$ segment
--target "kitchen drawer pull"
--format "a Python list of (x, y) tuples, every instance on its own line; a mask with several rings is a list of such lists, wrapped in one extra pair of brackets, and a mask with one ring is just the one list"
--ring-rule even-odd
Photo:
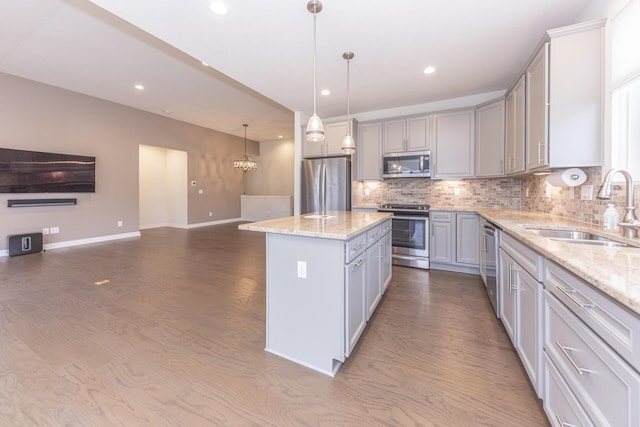
[(365, 246), (364, 242), (362, 243), (361, 243), (355, 247), (350, 250), (353, 252), (357, 251), (361, 249)]
[(571, 290), (561, 287), (563, 286), (556, 285), (556, 288), (574, 303), (580, 307), (581, 308), (591, 308), (595, 305), (592, 303), (586, 303), (582, 301), (581, 301), (573, 294), (577, 291), (575, 289), (571, 289)]
[(562, 420), (562, 418), (558, 415), (556, 414), (555, 416), (558, 422), (561, 427), (579, 427), (575, 425), (574, 424), (568, 423)]
[(590, 373), (594, 371), (579, 367), (571, 357), (567, 351), (568, 350), (576, 350), (571, 348), (563, 346), (556, 340), (555, 342), (558, 347), (563, 354), (568, 360), (574, 369), (581, 375), (586, 372), (586, 373)]
[(359, 267), (364, 263), (365, 259), (363, 258), (359, 259), (354, 265), (353, 268), (355, 269)]

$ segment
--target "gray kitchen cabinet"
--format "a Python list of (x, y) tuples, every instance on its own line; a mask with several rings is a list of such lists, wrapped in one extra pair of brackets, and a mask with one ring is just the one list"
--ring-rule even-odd
[(381, 276), (381, 267), (380, 263), (381, 255), (381, 246), (380, 241), (377, 241), (367, 248), (366, 253), (366, 277), (365, 306), (365, 311), (367, 322), (375, 310), (382, 297)]
[(640, 425), (640, 357), (638, 337), (640, 333), (640, 318), (552, 261), (547, 260), (545, 264), (544, 281), (545, 286), (544, 299), (544, 334), (545, 372), (556, 373), (555, 382), (566, 389), (567, 402), (560, 404), (554, 400), (545, 398), (543, 406), (552, 424), (556, 419), (571, 423), (586, 413), (594, 426), (627, 427)]
[(369, 123), (361, 123), (358, 127), (358, 135), (356, 152), (357, 164), (357, 180), (382, 180), (382, 122), (371, 122)]
[(436, 211), (430, 211), (430, 268), (479, 274), (479, 251), (478, 220), (477, 214), (466, 212)]
[(526, 113), (526, 170), (532, 171), (556, 168), (602, 166), (602, 124), (604, 44), (604, 20), (598, 20), (550, 30), (546, 39), (527, 68)]
[(465, 178), (474, 176), (474, 126), (475, 114), (474, 109), (466, 110), (433, 115), (434, 131), (434, 155), (432, 152), (432, 178)]
[[(387, 231), (383, 231), (383, 236), (381, 240), (381, 273), (382, 293), (384, 293), (388, 287), (390, 283), (392, 276), (392, 266), (391, 262), (392, 256), (392, 244), (391, 225), (390, 221), (387, 225), (388, 229)], [(385, 227), (383, 224), (383, 228)]]
[[(303, 146), (302, 153), (303, 157), (318, 157), (330, 155), (340, 155), (344, 154), (341, 149), (343, 140), (348, 130), (349, 125), (347, 121), (340, 121), (342, 122), (324, 123), (325, 135), (325, 140), (321, 142), (315, 142), (303, 141)], [(351, 119), (354, 133), (356, 133), (357, 123), (354, 119)], [(356, 139), (356, 135), (352, 135), (355, 141)]]
[(366, 326), (367, 316), (365, 302), (366, 276), (366, 257), (363, 248), (360, 252), (346, 267), (346, 280), (345, 305), (346, 309), (345, 318), (346, 323), (345, 326), (347, 337), (345, 345), (345, 353), (348, 358)]
[(539, 397), (543, 397), (543, 375), (542, 362), (543, 358), (542, 333), (542, 269), (543, 259), (540, 255), (507, 234), (503, 233), (500, 245), (500, 286), (502, 298), (500, 317), (510, 337), (533, 386)]
[(422, 151), (429, 150), (429, 142), (430, 116), (421, 116), (423, 117), (404, 118), (384, 121), (383, 125), (384, 129), (383, 148), (383, 153), (397, 153), (413, 151)]
[(475, 177), (494, 177), (503, 176), (505, 172), (504, 168), (505, 146), (505, 100), (501, 99), (480, 106), (476, 109), (475, 124), (476, 125), (475, 132)]
[(479, 239), (477, 231), (479, 227), (478, 216), (474, 213), (456, 213), (456, 263), (478, 267), (479, 265)]
[(525, 93), (526, 89), (525, 82), (526, 78), (523, 74), (508, 94), (506, 100), (505, 142), (505, 175), (523, 173), (525, 169)]

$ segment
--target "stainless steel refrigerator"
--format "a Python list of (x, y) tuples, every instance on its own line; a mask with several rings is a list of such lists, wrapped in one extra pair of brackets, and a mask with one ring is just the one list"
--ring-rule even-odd
[(301, 193), (301, 214), (331, 211), (351, 211), (351, 161), (349, 156), (337, 156), (302, 160)]

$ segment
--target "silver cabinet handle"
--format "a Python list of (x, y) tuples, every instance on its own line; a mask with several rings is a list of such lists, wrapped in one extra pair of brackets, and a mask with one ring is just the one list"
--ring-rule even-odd
[(354, 264), (353, 269), (357, 269), (359, 267), (364, 263), (365, 259), (363, 258), (360, 259)]
[(567, 359), (578, 374), (582, 375), (584, 372), (589, 373), (594, 372), (594, 371), (579, 367), (575, 361), (574, 361), (570, 355), (567, 350), (573, 351), (577, 350), (572, 348), (563, 346), (556, 339), (555, 343), (563, 354)]
[(562, 420), (562, 419), (559, 415), (555, 414), (556, 420), (557, 420), (561, 427), (579, 427), (575, 425), (574, 424), (568, 423)]
[(351, 249), (351, 252), (359, 251), (361, 249), (365, 246), (364, 242), (362, 243), (361, 243), (355, 247)]
[(594, 307), (594, 303), (589, 302), (587, 303), (581, 301), (573, 294), (577, 291), (574, 289), (570, 290), (556, 284), (556, 288), (574, 303), (583, 309), (586, 308), (590, 308)]

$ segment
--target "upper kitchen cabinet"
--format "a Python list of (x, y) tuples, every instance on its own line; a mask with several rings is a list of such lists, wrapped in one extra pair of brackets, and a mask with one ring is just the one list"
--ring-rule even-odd
[[(340, 121), (342, 122), (324, 123), (325, 135), (325, 140), (321, 142), (311, 142), (304, 140), (302, 152), (304, 158), (336, 155), (340, 155), (344, 154), (341, 149), (343, 140), (348, 130), (348, 121)], [(357, 122), (351, 118), (353, 129), (357, 126)]]
[(494, 177), (504, 175), (505, 127), (505, 100), (502, 99), (480, 106), (476, 109), (475, 116), (476, 131), (475, 136), (476, 170), (475, 168), (476, 177)]
[(383, 147), (384, 153), (398, 153), (410, 151), (422, 151), (429, 150), (429, 140), (428, 136), (430, 121), (430, 117), (426, 116), (404, 119), (386, 120), (383, 124), (384, 130)]
[(524, 74), (517, 82), (508, 94), (506, 100), (505, 146), (505, 158), (506, 162), (505, 169), (505, 174), (516, 174), (524, 172), (525, 168), (525, 161), (524, 157), (525, 149), (525, 78)]
[(527, 69), (526, 120), (526, 139), (527, 171), (555, 168), (599, 166), (602, 164), (602, 140), (603, 136), (602, 121), (604, 47), (603, 42), (603, 27), (606, 20), (597, 20), (548, 31), (548, 39), (537, 52)]
[(357, 171), (356, 180), (382, 180), (382, 122), (372, 122), (359, 124), (357, 135), (358, 135), (356, 152), (357, 156)]
[(466, 110), (434, 115), (433, 119), (435, 139), (434, 153), (432, 153), (432, 173), (432, 178), (466, 178), (474, 176), (474, 120), (475, 110)]

